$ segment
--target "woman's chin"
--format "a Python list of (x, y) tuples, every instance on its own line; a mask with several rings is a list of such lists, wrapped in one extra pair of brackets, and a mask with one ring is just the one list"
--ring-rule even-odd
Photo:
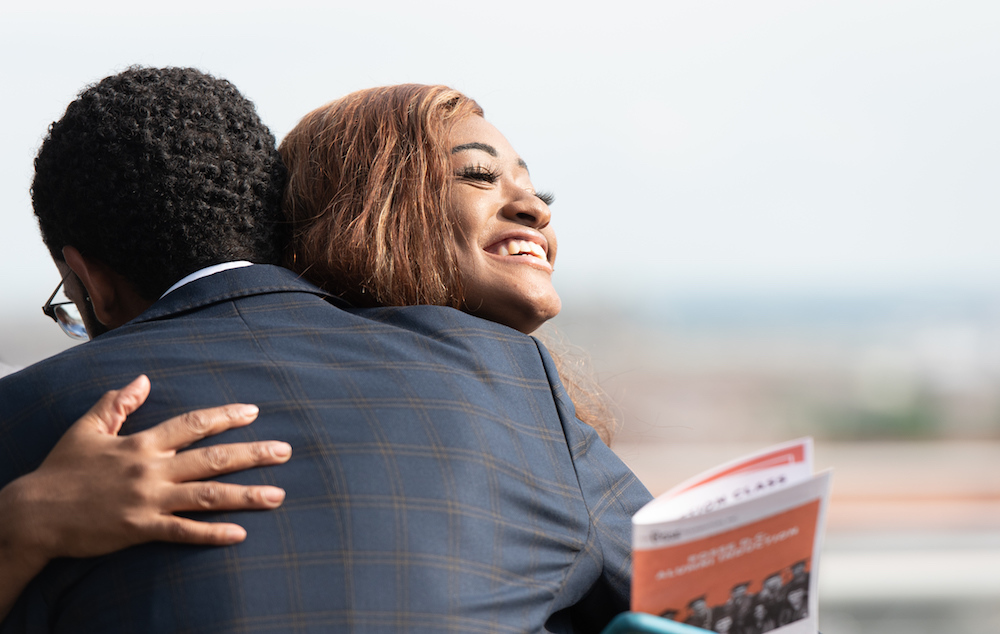
[(539, 328), (545, 323), (558, 315), (561, 309), (561, 299), (556, 294), (554, 303), (547, 308), (549, 309), (538, 315), (538, 323), (531, 331), (521, 331), (530, 334)]
[(511, 319), (511, 323), (504, 324), (526, 334), (532, 334), (548, 321), (558, 315), (561, 309), (561, 301), (558, 295), (553, 292), (551, 295), (525, 306), (521, 313)]
[(468, 299), (463, 310), (471, 314), (509, 327), (526, 334), (531, 334), (559, 313), (561, 308), (561, 299), (553, 292), (543, 296), (534, 298), (530, 301), (499, 301), (500, 298), (494, 297), (489, 301), (480, 302)]

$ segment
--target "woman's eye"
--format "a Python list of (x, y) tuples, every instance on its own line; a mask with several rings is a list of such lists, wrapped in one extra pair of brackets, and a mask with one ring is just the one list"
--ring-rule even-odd
[(500, 176), (499, 172), (488, 167), (479, 165), (465, 167), (455, 174), (460, 178), (475, 181), (489, 183), (495, 183), (499, 180)]
[(550, 206), (554, 203), (555, 199), (554, 193), (541, 191), (542, 192), (536, 192), (536, 197), (540, 199), (545, 205)]

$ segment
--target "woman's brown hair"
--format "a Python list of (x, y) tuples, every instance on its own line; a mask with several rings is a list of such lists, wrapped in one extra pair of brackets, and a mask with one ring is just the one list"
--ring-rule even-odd
[[(483, 111), (473, 100), (446, 86), (405, 84), (357, 91), (308, 113), (288, 134), (278, 147), (290, 175), (284, 198), (284, 213), (292, 225), (293, 239), (285, 264), (329, 292), (359, 306), (400, 306), (426, 304), (463, 308), (463, 292), (456, 251), (456, 236), (447, 212), (452, 176), (448, 139), (452, 126), (466, 116), (483, 116)], [(595, 427), (604, 442), (609, 443), (615, 423), (602, 392), (586, 372), (574, 372), (554, 353), (561, 378), (581, 420)]]
[(289, 266), (326, 290), (360, 306), (433, 304), (461, 308), (462, 290), (457, 261), (455, 233), (446, 213), (451, 176), (447, 139), (454, 121), (483, 112), (474, 101), (447, 87), (409, 84), (361, 90), (308, 113), (282, 142), (279, 150), (290, 172), (284, 202), (285, 215), (291, 222), (294, 235)]

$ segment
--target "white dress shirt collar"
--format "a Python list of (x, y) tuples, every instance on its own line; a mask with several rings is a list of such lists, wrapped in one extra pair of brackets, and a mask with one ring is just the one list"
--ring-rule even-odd
[(173, 291), (195, 280), (223, 271), (236, 268), (250, 266), (254, 263), (247, 261), (233, 261), (209, 266), (194, 272), (184, 277), (169, 288), (160, 298), (161, 299)]

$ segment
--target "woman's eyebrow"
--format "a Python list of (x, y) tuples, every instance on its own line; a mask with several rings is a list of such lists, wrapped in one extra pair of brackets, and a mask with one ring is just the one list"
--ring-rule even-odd
[(494, 157), (498, 157), (498, 152), (493, 146), (479, 142), (471, 142), (452, 147), (452, 154), (467, 150), (480, 150), (485, 152)]
[[(479, 142), (471, 142), (452, 147), (452, 154), (468, 150), (480, 150), (485, 152), (494, 157), (498, 157), (498, 152), (493, 146)], [(517, 160), (517, 165), (530, 172), (527, 165), (523, 159), (519, 158)]]

